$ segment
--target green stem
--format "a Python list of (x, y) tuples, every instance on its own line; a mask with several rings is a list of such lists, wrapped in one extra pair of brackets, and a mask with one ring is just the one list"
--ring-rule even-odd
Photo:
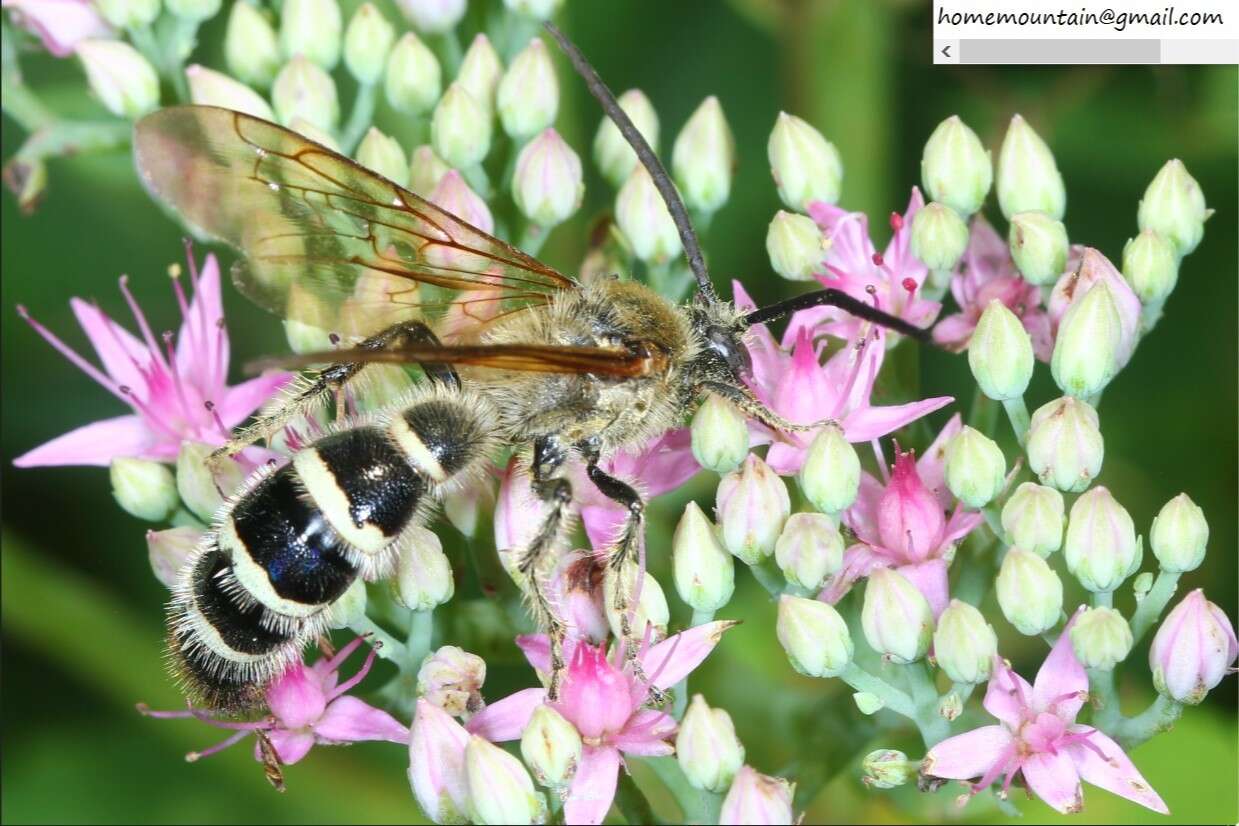
[(455, 77), (459, 70), (463, 57), (463, 51), (457, 31), (454, 27), (453, 29), (437, 37), (430, 39), (431, 45), (442, 65), (445, 77)]
[(1025, 444), (1030, 424), (1030, 416), (1023, 397), (1005, 400), (1002, 403), (1018, 441), (1021, 445)]
[(1159, 694), (1147, 710), (1134, 717), (1120, 721), (1116, 728), (1115, 735), (1120, 744), (1126, 751), (1143, 743), (1156, 735), (1170, 730), (1183, 712), (1183, 705)]
[(722, 799), (721, 795), (694, 788), (687, 780), (676, 758), (671, 756), (647, 758), (635, 758), (649, 767), (668, 789), (681, 809), (684, 822), (690, 824), (712, 824), (718, 822)]
[(549, 236), (549, 229), (541, 226), (531, 221), (527, 221), (521, 233), (517, 246), (531, 256), (536, 256)]
[(870, 693), (882, 700), (884, 707), (913, 720), (917, 718), (917, 710), (913, 699), (906, 693), (892, 686), (883, 679), (863, 669), (854, 663), (849, 663), (840, 675), (841, 679), (858, 692)]
[(991, 505), (982, 509), (982, 515), (987, 526), (1001, 544), (1005, 545), (1009, 544), (1002, 526), (1000, 512)]
[(990, 399), (978, 388), (974, 394), (968, 416), (969, 425), (989, 437), (993, 436), (997, 421), (998, 411), (998, 403)]
[(419, 668), (421, 663), (431, 651), (434, 626), (434, 617), (433, 610), (425, 611), (411, 611), (409, 626), (403, 653), (406, 668), (415, 671)]
[(939, 714), (939, 697), (936, 687), (925, 663), (919, 662), (906, 666), (915, 707), (915, 722), (927, 747), (932, 747), (950, 735), (950, 724)]
[(1133, 644), (1138, 644), (1142, 638), (1156, 621), (1175, 592), (1181, 574), (1162, 570), (1158, 575), (1151, 589), (1139, 603), (1131, 619), (1131, 627), (1133, 638)]
[(783, 577), (772, 557), (765, 557), (760, 562), (749, 566), (755, 578), (769, 594), (773, 598), (782, 595), (785, 582)]
[(341, 135), (341, 147), (344, 154), (351, 156), (373, 122), (377, 101), (377, 84), (361, 84), (358, 90), (349, 119)]
[(1093, 724), (1107, 734), (1112, 734), (1119, 728), (1123, 721), (1118, 697), (1115, 686), (1114, 670), (1089, 669), (1090, 697), (1094, 705)]
[(615, 797), (615, 804), (627, 823), (632, 825), (641, 824), (652, 824), (657, 822), (648, 800), (632, 778), (627, 772), (621, 770)]
[(1100, 607), (1111, 608), (1113, 605), (1113, 592), (1095, 592), (1092, 596), (1092, 602), (1094, 607)]
[(3, 112), (14, 120), (28, 133), (53, 125), (57, 119), (55, 114), (41, 102), (35, 94), (22, 83), (15, 59), (11, 63), (6, 53), (3, 70), (0, 76), (0, 102), (3, 108)]
[(489, 200), (493, 194), (489, 178), (484, 167), (480, 163), (459, 171), (471, 189), (483, 200)]
[(399, 665), (403, 660), (404, 645), (367, 616), (363, 616), (350, 624), (349, 629), (360, 635), (369, 635), (374, 642), (381, 643), (377, 648), (378, 656)]

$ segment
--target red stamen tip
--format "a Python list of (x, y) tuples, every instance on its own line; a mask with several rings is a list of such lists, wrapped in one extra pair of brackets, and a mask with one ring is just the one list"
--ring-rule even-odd
[(208, 400), (204, 402), (204, 406), (206, 410), (211, 411), (215, 410), (215, 406), (214, 401)]
[(890, 224), (893, 230), (897, 232), (903, 228), (904, 224), (904, 220), (903, 216), (896, 212), (892, 212), (890, 216)]
[(130, 395), (132, 391), (128, 385), (120, 385), (118, 388), (119, 392), (125, 395)]
[(873, 264), (877, 266), (882, 266), (884, 263), (884, 259), (881, 253), (875, 252), (872, 257)]
[(865, 286), (865, 291), (872, 296), (872, 295), (876, 295), (877, 290), (875, 286), (871, 284)]
[(915, 292), (917, 288), (917, 283), (912, 277), (905, 277), (901, 282), (904, 289), (910, 294)]

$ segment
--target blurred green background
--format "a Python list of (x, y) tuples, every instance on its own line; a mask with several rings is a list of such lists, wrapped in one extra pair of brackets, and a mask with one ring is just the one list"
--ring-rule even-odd
[[(939, 120), (958, 112), (995, 151), (1011, 113), (1022, 112), (1053, 148), (1069, 190), (1068, 233), (1118, 260), (1144, 187), (1167, 158), (1182, 158), (1216, 210), (1200, 248), (1186, 260), (1166, 317), (1108, 391), (1100, 410), (1108, 454), (1101, 481), (1128, 507), (1142, 533), (1165, 500), (1186, 490), (1211, 519), (1210, 553), (1204, 567), (1182, 578), (1180, 593), (1199, 586), (1233, 618), (1236, 613), (1236, 283), (1237, 73), (1234, 67), (969, 68), (931, 66), (928, 2), (684, 2), (572, 0), (559, 17), (616, 91), (637, 85), (651, 97), (662, 119), (662, 151), (704, 95), (718, 95), (735, 132), (739, 164), (731, 201), (716, 218), (705, 240), (716, 281), (740, 277), (761, 303), (790, 290), (769, 271), (764, 249), (765, 227), (779, 204), (767, 169), (765, 140), (780, 108), (805, 117), (838, 145), (846, 165), (843, 205), (869, 212), (881, 248), (889, 211), (902, 208), (918, 175), (921, 145)], [(403, 749), (386, 743), (320, 750), (287, 772), (289, 794), (274, 794), (244, 746), (189, 767), (180, 754), (212, 743), (216, 733), (192, 722), (143, 720), (133, 703), (175, 708), (177, 696), (161, 670), (162, 587), (149, 573), (142, 525), (114, 506), (102, 468), (13, 470), (12, 457), (80, 424), (122, 412), (117, 402), (51, 351), (14, 314), (18, 302), (76, 346), (87, 347), (67, 306), (71, 294), (96, 300), (116, 317), (127, 318), (114, 279), (125, 272), (157, 331), (178, 322), (164, 272), (182, 254), (178, 232), (138, 188), (126, 154), (54, 161), (48, 196), (34, 215), (21, 215), (8, 192), (3, 197), (3, 628), (3, 819), (9, 822), (407, 822), (419, 818), (405, 781)], [(876, 738), (839, 681), (811, 681), (794, 675), (773, 636), (773, 606), (743, 572), (736, 599), (721, 615), (745, 617), (693, 680), (692, 688), (731, 712), (752, 764), (766, 772), (788, 771), (794, 754), (812, 755), (827, 783), (812, 802), (806, 821), (990, 820), (999, 815), (982, 799), (956, 811), (950, 789), (927, 799), (910, 790), (868, 792), (840, 752), (890, 746), (921, 754), (909, 731)], [(1132, 756), (1180, 822), (1236, 822), (1236, 691), (1233, 677), (1183, 718), (1172, 735), (1153, 739)], [(32, 84), (62, 113), (97, 114), (73, 62), (33, 56), (22, 64)], [(225, 295), (235, 364), (285, 347), (278, 325), (229, 290)], [(580, 261), (589, 225), (614, 196), (590, 169), (584, 210), (554, 234), (542, 257), (568, 272)], [(596, 108), (562, 62), (560, 130), (584, 156), (600, 116)], [(655, 505), (649, 540), (652, 570), (665, 574), (670, 525), (689, 496), (711, 507), (714, 483), (705, 477)], [(901, 360), (920, 359), (923, 393), (955, 393), (966, 411), (970, 382), (963, 359), (905, 348)], [(1089, 787), (1083, 822), (1165, 822), (1164, 818)], [(1121, 681), (1129, 713), (1148, 704), (1147, 639), (1132, 656)], [(492, 659), (486, 694), (493, 700), (533, 678), (509, 657)], [(1045, 649), (1000, 627), (1004, 653), (1030, 677)], [(197, 59), (220, 66), (223, 15), (209, 23)], [(5, 119), (2, 154), (11, 156), (24, 136)], [(1042, 370), (1028, 400), (1033, 408), (1053, 395)], [(1050, 815), (1038, 804), (1024, 807), (1034, 822)], [(667, 587), (677, 618), (687, 614)]]

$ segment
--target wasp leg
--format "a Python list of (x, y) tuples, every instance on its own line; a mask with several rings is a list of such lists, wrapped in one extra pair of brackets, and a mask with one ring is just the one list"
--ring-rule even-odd
[[(260, 416), (250, 425), (237, 432), (229, 442), (208, 457), (208, 462), (217, 462), (225, 456), (233, 456), (255, 442), (270, 436), (299, 416), (310, 414), (335, 394), (339, 393), (368, 366), (361, 363), (340, 362), (329, 365), (307, 379), (295, 385), (287, 400), (271, 413)], [(394, 325), (364, 340), (357, 345), (358, 349), (382, 350), (414, 345), (439, 344), (439, 340), (428, 326), (419, 321), (408, 321)], [(453, 367), (444, 364), (428, 363), (420, 365), (430, 379), (451, 387), (460, 387), (459, 377)]]
[(522, 552), (516, 563), (517, 570), (521, 573), (537, 626), (545, 630), (550, 642), (551, 672), (548, 689), (548, 700), (557, 700), (565, 664), (563, 650), (566, 627), (557, 607), (550, 600), (545, 590), (546, 562), (562, 543), (570, 528), (570, 509), (573, 497), (570, 481), (556, 476), (567, 456), (567, 451), (555, 436), (541, 437), (535, 442), (532, 469), (532, 490), (549, 508), (535, 537)]

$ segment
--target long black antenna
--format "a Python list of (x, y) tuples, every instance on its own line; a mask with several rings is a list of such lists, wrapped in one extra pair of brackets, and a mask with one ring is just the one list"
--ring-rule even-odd
[(794, 297), (753, 311), (744, 316), (744, 321), (750, 326), (778, 318), (784, 315), (816, 306), (830, 305), (838, 307), (855, 316), (904, 334), (923, 343), (930, 343), (930, 329), (918, 327), (898, 317), (878, 309), (838, 289), (828, 288)]
[(696, 280), (699, 292), (711, 303), (719, 301), (709, 277), (698, 240), (685, 207), (670, 177), (650, 146), (618, 103), (614, 95), (576, 45), (565, 36), (555, 25), (548, 21), (543, 25), (557, 42), (602, 108), (630, 145), (651, 177), (665, 203), (676, 226), (690, 267)]

